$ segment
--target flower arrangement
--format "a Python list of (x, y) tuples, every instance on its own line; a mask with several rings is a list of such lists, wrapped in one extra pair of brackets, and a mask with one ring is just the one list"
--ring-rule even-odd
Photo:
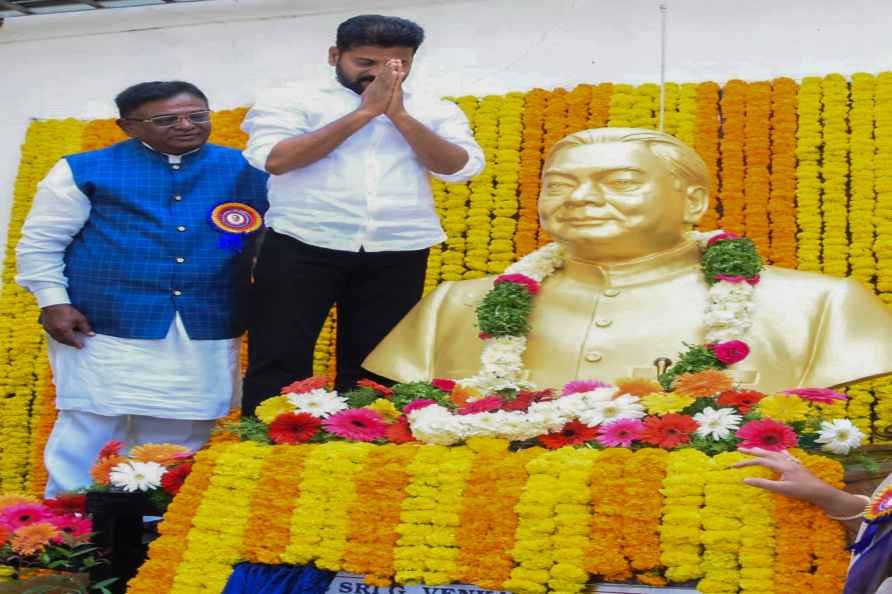
[(100, 452), (95, 463), (90, 472), (94, 481), (89, 490), (96, 491), (144, 492), (157, 509), (163, 511), (178, 492), (192, 469), (193, 453), (186, 447), (174, 444), (143, 444), (132, 447), (127, 454), (123, 453), (126, 445), (123, 441), (113, 440), (105, 445)]
[[(63, 581), (72, 593), (86, 592), (89, 587), (71, 576), (85, 572), (97, 565), (105, 562), (97, 548), (91, 544), (90, 538), (93, 533), (91, 520), (85, 514), (85, 495), (64, 495), (54, 499), (40, 500), (22, 496), (8, 495), (0, 497), (0, 583), (22, 581), (22, 588), (27, 588), (27, 578), (33, 575), (58, 574), (58, 580)], [(115, 580), (110, 579), (94, 585), (89, 589), (109, 594), (108, 586)]]

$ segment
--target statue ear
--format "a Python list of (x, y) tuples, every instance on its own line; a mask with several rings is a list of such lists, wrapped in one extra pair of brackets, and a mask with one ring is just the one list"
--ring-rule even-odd
[(696, 185), (690, 185), (685, 192), (685, 203), (684, 222), (690, 224), (694, 224), (698, 222), (708, 209), (709, 205), (709, 193), (705, 187)]

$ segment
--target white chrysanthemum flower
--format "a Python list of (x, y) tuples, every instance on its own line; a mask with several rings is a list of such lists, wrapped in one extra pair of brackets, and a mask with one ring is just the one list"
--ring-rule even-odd
[(527, 412), (527, 416), (530, 422), (547, 429), (545, 432), (555, 431), (561, 428), (575, 416), (575, 413), (566, 413), (556, 406), (550, 400), (545, 402), (537, 402), (530, 405)]
[(865, 435), (848, 419), (836, 419), (831, 421), (824, 421), (820, 423), (819, 436), (816, 441), (822, 444), (822, 449), (837, 454), (848, 454), (850, 450), (859, 447)]
[(342, 410), (349, 408), (347, 401), (344, 397), (339, 396), (336, 392), (327, 391), (322, 388), (303, 393), (288, 394), (288, 400), (295, 407), (298, 412), (304, 412), (319, 418), (324, 418)]
[(534, 422), (525, 412), (518, 411), (505, 412), (500, 430), (503, 437), (513, 440), (524, 440), (528, 439), (551, 432), (550, 427)]
[(591, 408), (580, 413), (579, 420), (590, 426), (594, 426), (620, 419), (638, 419), (645, 416), (645, 410), (637, 397), (629, 395), (622, 395), (614, 399), (607, 401), (600, 401), (592, 403)]
[(736, 414), (735, 409), (729, 408), (723, 408), (716, 410), (711, 407), (706, 407), (703, 411), (692, 416), (699, 426), (695, 433), (701, 437), (710, 437), (715, 440), (721, 440), (729, 437), (732, 431), (737, 431), (743, 416)]
[(579, 394), (584, 398), (586, 404), (584, 408), (590, 408), (595, 403), (612, 401), (619, 389), (615, 387), (603, 387)]
[(146, 491), (158, 488), (161, 483), (161, 479), (167, 468), (156, 462), (144, 462), (132, 461), (118, 464), (112, 468), (109, 475), (112, 486), (123, 489), (128, 492)]

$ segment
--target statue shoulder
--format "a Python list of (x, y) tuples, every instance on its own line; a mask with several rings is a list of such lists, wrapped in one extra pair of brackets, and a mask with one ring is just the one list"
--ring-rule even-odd
[(854, 287), (863, 288), (862, 284), (852, 279), (832, 276), (823, 274), (773, 266), (766, 266), (761, 275), (761, 280), (766, 288), (790, 291), (804, 291), (822, 293), (831, 293), (849, 290)]
[(435, 290), (425, 297), (425, 300), (435, 300), (441, 308), (448, 308), (474, 306), (475, 307), (492, 288), (495, 276), (489, 276), (481, 278), (458, 281), (447, 281), (440, 284)]

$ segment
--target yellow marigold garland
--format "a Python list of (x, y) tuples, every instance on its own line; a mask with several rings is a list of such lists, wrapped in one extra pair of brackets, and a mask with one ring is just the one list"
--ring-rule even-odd
[(206, 490), (192, 520), (193, 528), (185, 539), (185, 550), (175, 576), (171, 594), (184, 594), (196, 591), (221, 592), (225, 586), (234, 565), (242, 559), (242, 548), (247, 520), (251, 512), (252, 493), (256, 487), (266, 457), (271, 453), (272, 449), (255, 442), (243, 442), (216, 446), (222, 449)]
[(848, 106), (849, 95), (847, 82), (840, 74), (826, 76), (822, 82), (822, 97), (823, 147), (821, 173), (823, 180), (822, 213), (823, 223), (822, 250), (823, 273), (844, 277), (848, 271), (848, 173), (849, 169)]
[(499, 107), (498, 115), (498, 148), (493, 169), (495, 178), (494, 201), (491, 235), (487, 273), (500, 273), (516, 259), (515, 245), (513, 240), (517, 229), (516, 215), (519, 209), (518, 197), (520, 150), (522, 139), (522, 127), (521, 114), (523, 110), (523, 93), (509, 93)]
[(892, 304), (892, 72), (883, 72), (877, 76), (875, 90), (875, 139), (876, 153), (875, 188), (876, 192), (875, 215), (876, 240), (874, 244), (874, 252), (877, 259), (876, 288), (880, 297), (887, 305)]
[(304, 461), (303, 479), (300, 485), (300, 494), (291, 517), (291, 533), (290, 542), (281, 557), (285, 563), (304, 564), (314, 559), (318, 568), (335, 570), (340, 569), (348, 538), (348, 511), (358, 495), (354, 478), (362, 471), (364, 460), (374, 446), (361, 442), (328, 442), (314, 447)]
[(703, 504), (705, 480), (712, 460), (705, 454), (697, 450), (689, 448), (670, 452), (667, 467), (667, 472), (660, 491), (664, 498), (660, 531), (661, 541), (661, 562), (666, 568), (666, 577), (673, 582), (685, 582), (702, 577), (701, 559), (702, 522), (700, 511)]
[(499, 164), (499, 113), (505, 100), (502, 96), (487, 96), (480, 99), (475, 116), (475, 136), (486, 156), (486, 166), (482, 173), (468, 183), (471, 191), (469, 198), (469, 207), (465, 221), (467, 226), (465, 235), (467, 244), (464, 265), (467, 269), (462, 278), (478, 278), (488, 274), (490, 257), (490, 242), (492, 238), (492, 220), (495, 203), (495, 192), (494, 188), (496, 168)]
[(729, 467), (745, 457), (736, 453), (724, 453), (713, 457), (713, 467), (706, 477), (705, 488), (705, 505), (701, 511), (701, 516), (704, 528), (703, 539), (704, 552), (701, 566), (705, 576), (697, 583), (697, 589), (703, 594), (721, 594), (738, 591), (741, 581), (739, 558), (741, 547), (741, 530), (743, 526), (741, 507), (745, 501), (744, 496), (749, 494), (741, 485), (743, 476), (741, 471)]
[(798, 160), (796, 174), (797, 222), (799, 227), (797, 256), (800, 270), (821, 272), (821, 231), (822, 227), (821, 206), (822, 187), (820, 162), (821, 158), (821, 79), (814, 77), (806, 77), (801, 83), (798, 94), (798, 110), (799, 122), (796, 153)]
[(875, 108), (875, 76), (863, 73), (857, 73), (852, 76), (851, 89), (851, 109), (849, 115), (849, 124), (851, 131), (849, 139), (850, 171), (850, 198), (848, 213), (850, 225), (849, 264), (852, 277), (864, 283), (870, 290), (874, 290), (873, 281), (876, 274), (876, 260), (873, 253), (873, 245), (875, 240), (874, 223), (876, 196), (874, 184), (876, 162), (875, 158), (876, 148), (874, 140)]
[(627, 84), (617, 84), (613, 86), (613, 92), (610, 98), (609, 115), (607, 122), (607, 127), (631, 127), (634, 118), (633, 111), (633, 106), (635, 99), (635, 88)]
[(694, 83), (686, 83), (681, 85), (678, 90), (677, 119), (676, 129), (674, 135), (688, 145), (696, 148), (697, 124), (697, 114), (698, 110), (697, 99), (698, 85)]
[[(742, 495), (742, 503), (740, 507), (740, 517), (742, 525), (740, 532), (740, 548), (738, 554), (738, 561), (740, 568), (740, 593), (745, 594), (760, 594), (773, 592), (776, 543), (775, 539), (776, 521), (774, 514), (774, 496), (770, 492), (752, 487), (739, 487)], [(772, 472), (757, 466), (740, 469), (740, 476), (747, 477), (771, 478)]]

